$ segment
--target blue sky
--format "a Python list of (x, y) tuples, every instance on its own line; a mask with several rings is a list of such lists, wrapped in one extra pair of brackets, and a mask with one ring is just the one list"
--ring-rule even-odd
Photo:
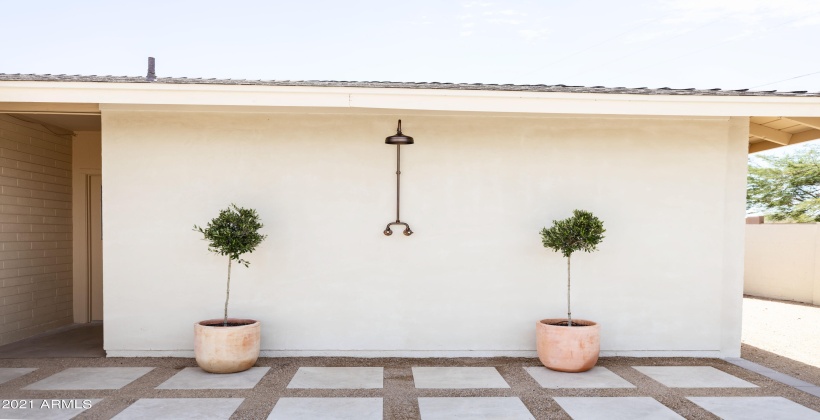
[(820, 55), (813, 53), (820, 42), (820, 0), (772, 0), (562, 1), (347, 1), (343, 2), (249, 1), (147, 1), (130, 2), (74, 0), (70, 1), (4, 2), (0, 35), (5, 40), (0, 60), (0, 73), (21, 73), (145, 75), (146, 57), (156, 56), (158, 76), (302, 80), (370, 80), (490, 83), (593, 85), (639, 87), (743, 88), (820, 91)]

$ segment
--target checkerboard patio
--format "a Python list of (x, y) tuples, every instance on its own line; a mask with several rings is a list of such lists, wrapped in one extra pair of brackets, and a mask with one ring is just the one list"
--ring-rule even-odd
[(717, 416), (723, 418), (785, 418), (799, 420), (820, 420), (820, 398), (802, 389), (726, 361), (715, 359), (647, 359), (603, 358), (593, 370), (578, 375), (551, 371), (539, 365), (537, 359), (396, 359), (262, 358), (253, 369), (236, 374), (214, 375), (200, 370), (191, 359), (89, 359), (32, 359), (0, 361), (0, 396), (5, 401), (30, 401), (37, 408), (0, 408), (0, 418), (69, 419), (82, 414), (91, 418), (212, 419), (242, 418), (347, 420), (408, 419), (432, 420), (458, 418), (485, 419), (597, 419), (601, 418), (670, 419)]

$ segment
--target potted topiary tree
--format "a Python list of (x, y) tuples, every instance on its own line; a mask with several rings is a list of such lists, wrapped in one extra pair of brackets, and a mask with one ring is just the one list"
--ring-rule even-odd
[(243, 254), (252, 252), (267, 237), (257, 231), (263, 227), (255, 210), (242, 208), (232, 203), (228, 208), (220, 211), (219, 215), (208, 223), (205, 228), (194, 225), (194, 230), (200, 232), (209, 243), (208, 247), (209, 251), (228, 257), (227, 289), (223, 318), (206, 320), (195, 324), (195, 355), (197, 363), (203, 370), (213, 373), (232, 373), (247, 370), (255, 364), (260, 352), (260, 322), (252, 319), (228, 318), (228, 304), (230, 293), (230, 284), (231, 266), (233, 261), (248, 267), (249, 262), (240, 258)]
[(540, 233), (544, 247), (560, 253), (567, 259), (567, 318), (545, 319), (539, 321), (536, 328), (537, 350), (540, 361), (549, 369), (566, 372), (582, 372), (591, 369), (597, 362), (600, 348), (599, 325), (591, 321), (580, 319), (572, 320), (570, 301), (570, 271), (571, 255), (577, 251), (591, 252), (597, 250), (597, 246), (604, 238), (605, 231), (602, 221), (589, 212), (575, 209), (572, 217), (554, 222), (551, 228), (543, 228)]

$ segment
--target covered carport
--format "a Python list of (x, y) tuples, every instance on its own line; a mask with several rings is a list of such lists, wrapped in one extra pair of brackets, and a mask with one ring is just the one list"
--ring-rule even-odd
[(792, 145), (814, 140), (820, 139), (820, 117), (780, 117), (754, 116), (750, 118), (749, 141), (749, 154), (785, 146)]

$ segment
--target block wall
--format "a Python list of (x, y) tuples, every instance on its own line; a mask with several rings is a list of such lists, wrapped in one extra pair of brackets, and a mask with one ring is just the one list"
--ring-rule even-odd
[(744, 294), (767, 298), (796, 301), (820, 306), (820, 268), (816, 262), (820, 259), (820, 224), (811, 223), (801, 224), (770, 223), (749, 225), (745, 227), (745, 247)]
[(58, 134), (48, 128), (7, 115), (0, 115), (0, 253), (0, 345), (19, 340), (72, 322), (72, 233), (71, 136)]

